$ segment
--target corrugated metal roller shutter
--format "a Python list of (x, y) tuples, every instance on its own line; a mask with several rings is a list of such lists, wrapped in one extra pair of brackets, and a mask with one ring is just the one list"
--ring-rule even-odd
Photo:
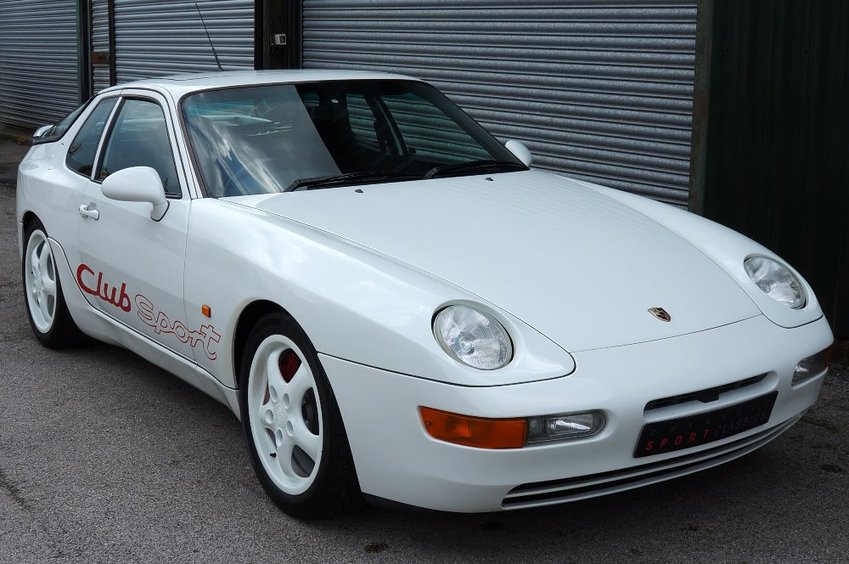
[[(115, 0), (116, 73), (118, 83), (143, 78), (178, 73), (216, 70), (214, 57), (193, 1), (159, 0)], [(207, 0), (198, 2), (211, 37), (224, 69), (254, 68), (254, 0)]]
[(77, 7), (75, 2), (47, 0), (0, 0), (0, 103), (0, 123), (30, 129), (53, 122), (75, 108), (79, 103), (79, 82), (77, 48)]
[[(92, 0), (91, 19), (92, 17), (92, 48), (93, 52), (109, 53), (110, 48), (109, 43), (109, 35), (108, 0)], [(97, 92), (105, 88), (110, 86), (110, 81), (109, 64), (93, 64), (93, 91)]]
[(617, 2), (596, 0), (536, 0), (528, 4), (509, 0), (425, 0), (414, 3), (401, 0), (304, 0), (303, 62), (305, 68), (347, 68), (381, 70), (415, 75), (434, 83), (503, 140), (514, 138), (526, 142), (534, 153), (537, 166), (680, 204), (687, 201), (695, 51), (696, 1), (622, 0)]

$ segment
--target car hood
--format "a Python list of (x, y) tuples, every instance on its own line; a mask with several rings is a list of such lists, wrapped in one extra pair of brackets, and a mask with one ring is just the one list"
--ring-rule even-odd
[[(514, 315), (571, 352), (650, 341), (709, 329), (758, 315), (760, 310), (734, 280), (698, 249), (654, 220), (584, 185), (541, 170), (484, 176), (460, 177), (398, 183), (335, 188), (270, 195), (239, 197), (234, 201), (320, 229), (444, 279)], [(672, 320), (662, 321), (650, 313), (649, 308), (664, 308)]]

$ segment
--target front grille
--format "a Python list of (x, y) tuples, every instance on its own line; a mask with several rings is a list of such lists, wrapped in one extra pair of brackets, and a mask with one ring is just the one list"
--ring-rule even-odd
[(796, 417), (779, 425), (744, 438), (719, 446), (682, 456), (620, 470), (616, 470), (592, 475), (542, 482), (523, 484), (512, 489), (502, 501), (502, 509), (515, 509), (575, 501), (628, 490), (681, 476), (719, 465), (754, 451), (777, 437), (795, 423), (800, 417)]
[(645, 407), (645, 412), (652, 410), (694, 401), (699, 401), (703, 403), (708, 403), (718, 400), (722, 394), (759, 383), (767, 376), (763, 374), (735, 382), (702, 390), (664, 398), (653, 400), (647, 403)]

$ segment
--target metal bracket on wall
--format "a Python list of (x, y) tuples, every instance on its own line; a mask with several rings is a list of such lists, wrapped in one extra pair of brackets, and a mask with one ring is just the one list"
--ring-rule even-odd
[(94, 65), (106, 65), (110, 63), (110, 53), (105, 51), (93, 51), (91, 54), (91, 63)]

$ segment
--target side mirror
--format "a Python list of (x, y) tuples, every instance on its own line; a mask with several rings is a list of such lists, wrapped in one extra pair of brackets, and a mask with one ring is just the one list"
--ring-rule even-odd
[(138, 166), (120, 170), (111, 174), (102, 182), (101, 189), (104, 196), (113, 200), (133, 202), (146, 202), (152, 204), (153, 208), (150, 214), (151, 220), (160, 221), (168, 209), (169, 203), (166, 198), (164, 188), (160, 177), (156, 170), (150, 167)]
[(533, 157), (530, 151), (522, 142), (515, 140), (509, 140), (505, 143), (505, 147), (525, 165), (530, 166), (533, 161)]

